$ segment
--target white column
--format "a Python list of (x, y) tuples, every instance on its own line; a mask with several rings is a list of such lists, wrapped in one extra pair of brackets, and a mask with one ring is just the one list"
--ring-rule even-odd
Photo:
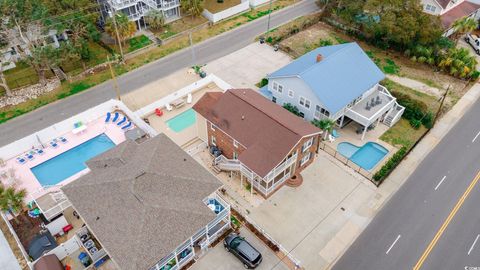
[(363, 134), (362, 135), (361, 139), (363, 142), (366, 133), (367, 131), (367, 126), (364, 126)]

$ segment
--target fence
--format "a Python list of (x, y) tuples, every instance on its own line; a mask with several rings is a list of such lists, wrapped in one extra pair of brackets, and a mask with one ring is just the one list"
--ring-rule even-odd
[[(10, 232), (13, 236), (16, 242), (16, 243), (29, 267), (31, 269), (30, 261), (28, 260), (29, 256), (25, 250), (21, 242), (12, 226), (8, 220), (8, 218), (3, 214), (5, 213), (0, 213), (0, 215), (3, 219), (7, 226)], [(7, 237), (6, 234), (5, 237)], [(0, 232), (1, 234), (1, 230)]]
[(338, 152), (333, 148), (322, 142), (321, 141), (319, 146), (322, 150), (330, 155), (347, 166), (353, 169), (353, 170), (372, 182), (373, 183), (378, 186), (378, 183), (373, 180), (373, 173), (364, 169), (355, 163)]
[(241, 13), (250, 9), (250, 5), (248, 0), (241, 0), (243, 1), (239, 4), (224, 10), (216, 13), (212, 13), (206, 9), (205, 8), (202, 14), (202, 15), (206, 17), (207, 19), (213, 23), (215, 23), (222, 20), (233, 16), (237, 14)]

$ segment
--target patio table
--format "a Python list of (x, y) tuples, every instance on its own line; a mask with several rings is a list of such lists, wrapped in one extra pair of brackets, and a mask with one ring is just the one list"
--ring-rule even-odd
[(183, 98), (179, 98), (181, 99), (178, 99), (172, 102), (172, 105), (176, 108), (178, 108), (186, 104), (185, 103), (185, 102)]

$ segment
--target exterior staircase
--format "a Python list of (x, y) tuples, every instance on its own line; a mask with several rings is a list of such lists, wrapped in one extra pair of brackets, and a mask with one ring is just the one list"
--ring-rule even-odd
[(400, 118), (405, 109), (404, 107), (395, 102), (395, 106), (394, 107), (388, 114), (383, 121), (384, 124), (390, 127), (392, 127)]

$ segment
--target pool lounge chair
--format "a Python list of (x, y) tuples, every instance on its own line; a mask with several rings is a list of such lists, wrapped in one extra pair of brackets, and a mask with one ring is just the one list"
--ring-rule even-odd
[(109, 112), (107, 112), (106, 116), (105, 123), (108, 123), (109, 122), (111, 117), (111, 113)]
[(116, 112), (114, 114), (114, 118), (113, 116), (112, 122), (114, 123), (118, 120), (119, 116), (119, 114), (120, 113)]
[(334, 142), (336, 138), (333, 136), (329, 134), (328, 137), (329, 142)]
[(191, 93), (190, 92), (187, 96), (187, 103), (190, 104), (192, 103), (193, 97)]
[(341, 135), (337, 132), (338, 131), (334, 129), (332, 132), (332, 136), (336, 138), (339, 138), (340, 136)]
[(34, 159), (34, 155), (30, 153), (26, 153), (25, 155), (25, 159), (26, 158), (29, 160), (33, 160)]
[(123, 116), (123, 118), (119, 123), (118, 121), (117, 126), (120, 126), (126, 122), (127, 120), (126, 116)]
[(63, 143), (67, 143), (69, 141), (64, 137), (59, 137), (58, 140)]
[(165, 106), (168, 111), (172, 111), (173, 109), (173, 108), (168, 102)]
[(51, 142), (49, 143), (52, 148), (57, 148), (58, 146), (57, 141), (55, 140), (51, 140), (53, 141), (49, 141)]
[(42, 149), (38, 148), (37, 147), (34, 151), (37, 153), (35, 154), (42, 155), (45, 153)]
[(122, 127), (122, 130), (127, 130), (132, 126), (132, 122), (129, 122), (128, 124)]
[(16, 159), (17, 163), (21, 164), (25, 164), (27, 161), (25, 158), (21, 157), (17, 157)]

